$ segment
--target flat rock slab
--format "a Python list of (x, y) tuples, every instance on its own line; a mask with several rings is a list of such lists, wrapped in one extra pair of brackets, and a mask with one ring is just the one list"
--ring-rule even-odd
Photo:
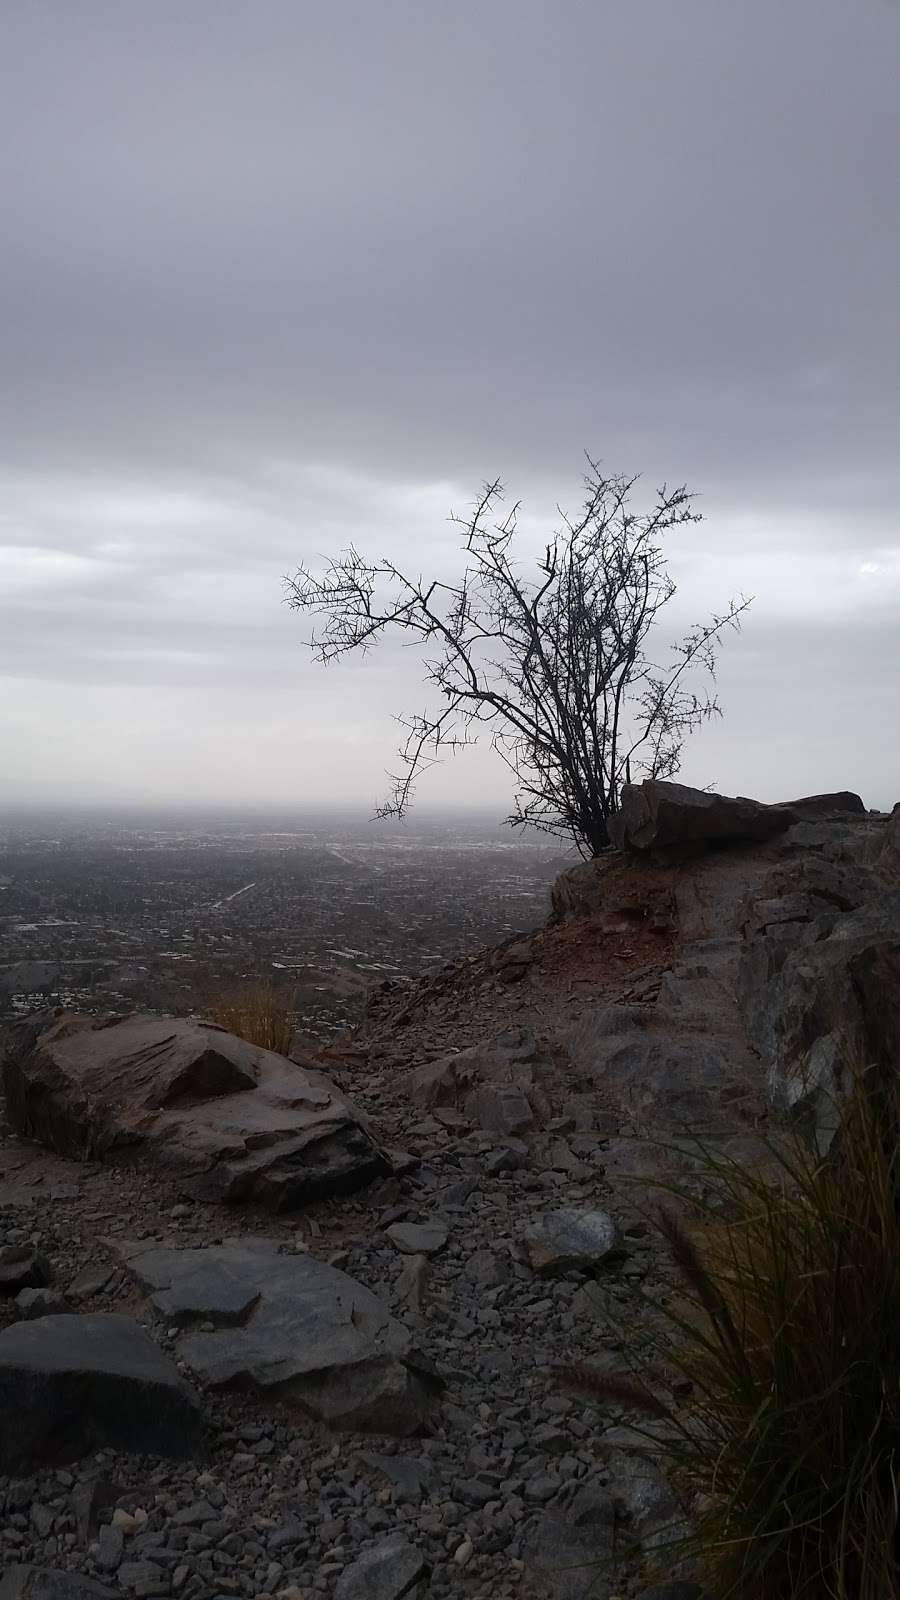
[[(177, 1351), (201, 1382), (211, 1387), (248, 1389), (296, 1403), (331, 1426), (406, 1436), (421, 1429), (441, 1387), (425, 1360), (413, 1352), (411, 1336), (372, 1292), (345, 1274), (307, 1254), (281, 1255), (278, 1242), (254, 1237), (229, 1241), (220, 1246), (182, 1250), (162, 1248), (137, 1252), (128, 1258), (127, 1267), (150, 1295), (151, 1302), (162, 1317), (184, 1328)], [(213, 1332), (198, 1331), (197, 1323), (215, 1323)]]
[(427, 1223), (421, 1224), (398, 1222), (386, 1228), (387, 1235), (400, 1251), (409, 1255), (423, 1254), (428, 1255), (434, 1254), (444, 1248), (448, 1239), (448, 1229), (439, 1223)]
[(99, 1018), (73, 1013), (49, 1012), (14, 1027), (2, 1068), (8, 1117), (16, 1131), (64, 1155), (96, 1159), (121, 1146), (143, 1146), (161, 1164), (178, 1170), (185, 1188), (203, 1198), (232, 1202), (252, 1200), (276, 1211), (334, 1193), (348, 1191), (390, 1171), (390, 1163), (373, 1138), (360, 1114), (323, 1073), (251, 1044), (215, 1026), (190, 1020), (141, 1015)]
[(128, 1452), (186, 1458), (198, 1451), (202, 1435), (202, 1417), (196, 1400), (176, 1368), (138, 1323), (125, 1316), (64, 1314), (17, 1322), (0, 1333), (0, 1472), (9, 1473), (27, 1465), (70, 1461), (96, 1448), (109, 1447)]
[(6, 1569), (0, 1583), (0, 1600), (116, 1600), (116, 1592), (79, 1573), (40, 1568), (27, 1565), (16, 1565)]
[(548, 1276), (574, 1269), (591, 1269), (622, 1253), (622, 1242), (618, 1226), (609, 1214), (600, 1210), (559, 1209), (545, 1213), (534, 1228), (523, 1237), (529, 1263), (536, 1273)]
[(340, 1575), (335, 1590), (335, 1600), (417, 1600), (424, 1595), (429, 1575), (429, 1568), (422, 1554), (411, 1544), (400, 1538), (390, 1538), (362, 1555)]

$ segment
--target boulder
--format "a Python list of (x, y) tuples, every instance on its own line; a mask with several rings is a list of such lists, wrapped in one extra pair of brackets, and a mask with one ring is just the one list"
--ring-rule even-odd
[[(129, 1255), (127, 1268), (150, 1295), (151, 1304), (168, 1324), (182, 1328), (177, 1353), (202, 1383), (212, 1388), (238, 1388), (297, 1405), (334, 1427), (407, 1436), (422, 1428), (441, 1386), (429, 1365), (413, 1350), (411, 1336), (371, 1291), (347, 1275), (305, 1253), (281, 1255), (278, 1241), (247, 1237), (212, 1247), (177, 1250), (159, 1247)], [(214, 1331), (201, 1331), (199, 1325), (211, 1323)]]
[(106, 1018), (48, 1012), (15, 1028), (2, 1065), (8, 1117), (15, 1130), (65, 1155), (94, 1160), (122, 1146), (141, 1147), (159, 1164), (178, 1169), (184, 1189), (205, 1198), (230, 1202), (253, 1200), (275, 1211), (356, 1187), (391, 1169), (360, 1114), (324, 1074), (252, 1045), (218, 1027), (192, 1020), (140, 1015)]
[(546, 1212), (531, 1231), (525, 1235), (524, 1242), (529, 1264), (539, 1275), (549, 1276), (576, 1268), (589, 1269), (596, 1267), (622, 1252), (622, 1242), (617, 1224), (608, 1213), (598, 1210), (564, 1209)]
[(34, 1464), (56, 1464), (74, 1459), (94, 1449), (109, 1447), (128, 1452), (185, 1458), (195, 1454), (201, 1442), (202, 1422), (197, 1402), (172, 1362), (133, 1319), (118, 1315), (62, 1315), (17, 1322), (0, 1332), (0, 1472), (9, 1473)]
[(772, 806), (744, 797), (733, 798), (677, 784), (648, 779), (639, 785), (625, 785), (621, 791), (619, 811), (609, 821), (610, 840), (618, 849), (645, 850), (737, 841), (766, 841), (789, 829), (799, 818), (792, 810), (782, 806)]

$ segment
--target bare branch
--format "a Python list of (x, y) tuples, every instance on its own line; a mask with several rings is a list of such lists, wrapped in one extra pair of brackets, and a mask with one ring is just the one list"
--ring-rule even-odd
[(304, 565), (284, 583), (289, 607), (316, 620), (308, 643), (323, 664), (369, 648), (393, 631), (422, 652), (422, 670), (440, 708), (399, 720), (405, 733), (390, 791), (378, 814), (403, 817), (411, 802), (417, 780), (430, 765), (487, 734), (516, 779), (515, 809), (507, 820), (571, 838), (586, 856), (606, 847), (608, 820), (618, 807), (620, 788), (635, 772), (664, 778), (677, 772), (684, 739), (720, 709), (703, 682), (714, 683), (716, 656), (727, 628), (737, 628), (750, 602), (742, 597), (673, 644), (674, 664), (661, 669), (648, 653), (655, 625), (676, 592), (660, 544), (665, 534), (700, 518), (687, 487), (660, 487), (646, 512), (631, 509), (637, 479), (603, 474), (599, 462), (588, 456), (584, 500), (577, 518), (560, 511), (561, 527), (548, 538), (528, 577), (514, 557), (519, 505), (504, 510), (501, 480), (487, 481), (467, 514), (449, 519), (460, 529), (462, 573), (454, 582), (410, 576), (388, 558), (369, 563), (352, 545), (315, 573)]

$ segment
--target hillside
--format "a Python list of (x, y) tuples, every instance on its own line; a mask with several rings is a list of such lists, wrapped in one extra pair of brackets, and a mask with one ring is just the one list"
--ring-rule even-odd
[[(823, 1151), (833, 1139), (848, 1063), (863, 1053), (888, 1060), (900, 1036), (900, 814), (869, 815), (855, 795), (819, 796), (774, 808), (659, 784), (626, 793), (618, 850), (562, 874), (547, 925), (414, 980), (389, 979), (372, 990), (364, 1023), (316, 1054), (288, 1063), (185, 1022), (97, 1023), (44, 1014), (10, 1033), (4, 1067), (7, 1108), (0, 1157), (0, 1393), (13, 1424), (0, 1429), (3, 1560), (67, 1573), (53, 1594), (212, 1597), (470, 1596), (472, 1600), (641, 1596), (653, 1580), (653, 1552), (665, 1530), (687, 1514), (653, 1463), (623, 1451), (623, 1411), (563, 1393), (549, 1371), (559, 1360), (614, 1359), (673, 1275), (648, 1211), (667, 1174), (694, 1170), (697, 1138), (755, 1161), (765, 1134), (800, 1115)], [(146, 1328), (153, 1351), (127, 1341)], [(584, 1565), (616, 1555), (599, 1573)]]

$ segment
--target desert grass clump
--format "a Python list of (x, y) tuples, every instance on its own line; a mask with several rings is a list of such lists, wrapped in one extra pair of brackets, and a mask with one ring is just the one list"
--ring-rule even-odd
[(243, 980), (232, 987), (210, 986), (202, 995), (197, 1013), (258, 1047), (288, 1055), (297, 1026), (294, 991), (267, 978)]
[[(716, 1600), (899, 1600), (900, 1580), (900, 1089), (875, 1068), (857, 1073), (853, 1093), (842, 1109), (838, 1139), (824, 1159), (797, 1139), (770, 1142), (765, 1160), (753, 1166), (709, 1150), (704, 1156), (712, 1199), (691, 1212), (667, 1208), (660, 1220), (678, 1272), (677, 1287), (664, 1305), (648, 1305), (648, 1343), (632, 1370), (610, 1376), (587, 1369), (565, 1369), (564, 1381), (658, 1419), (647, 1425), (648, 1446), (693, 1506), (693, 1536), (679, 1554), (693, 1555)], [(690, 1397), (678, 1404), (672, 1390)]]

